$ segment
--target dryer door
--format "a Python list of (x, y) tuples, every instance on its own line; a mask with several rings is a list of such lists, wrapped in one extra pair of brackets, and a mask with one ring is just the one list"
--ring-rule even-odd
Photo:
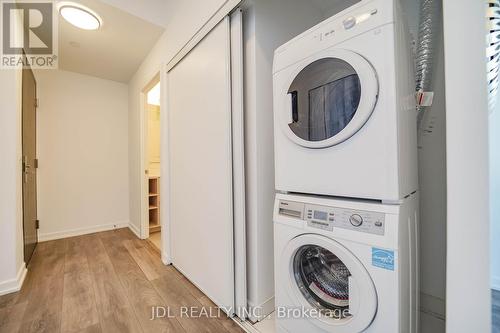
[(283, 276), (290, 276), (287, 282), (289, 295), (296, 302), (296, 306), (310, 310), (303, 315), (326, 332), (351, 333), (362, 332), (371, 324), (375, 316), (377, 308), (377, 296), (374, 284), (363, 264), (347, 249), (337, 242), (324, 236), (309, 234), (305, 234), (297, 237), (290, 241), (281, 258)]
[(338, 144), (352, 137), (367, 121), (374, 109), (378, 95), (378, 84), (375, 71), (368, 61), (358, 54), (354, 52), (338, 49), (324, 51), (320, 54), (306, 60), (293, 72), (280, 95), (285, 99), (281, 105), (285, 105), (283, 110), (279, 110), (281, 115), (281, 127), (290, 139), (304, 147), (313, 148), (323, 148)]

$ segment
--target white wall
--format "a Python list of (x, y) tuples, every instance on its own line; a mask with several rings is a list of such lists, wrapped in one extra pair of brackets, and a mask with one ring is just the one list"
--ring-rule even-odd
[(491, 332), (491, 307), (489, 245), (489, 205), (488, 172), (489, 168), (488, 155), (488, 119), (486, 85), (485, 29), (484, 24), (485, 10), (484, 1), (456, 0), (443, 0), (446, 91), (447, 159), (447, 259), (446, 310), (446, 331), (455, 333), (470, 332)]
[[(0, 295), (19, 290), (26, 275), (26, 269), (24, 262), (22, 207), (22, 124), (22, 71), (19, 67), (15, 69), (0, 69), (0, 192)], [(14, 28), (17, 34), (21, 35), (22, 27), (17, 23)], [(23, 20), (15, 20), (19, 23)]]
[(147, 57), (143, 62), (129, 83), (129, 111), (128, 115), (129, 119), (129, 183), (130, 221), (136, 230), (140, 230), (141, 214), (141, 181), (142, 173), (141, 169), (140, 136), (140, 96), (141, 92), (160, 70), (161, 65), (167, 63), (211, 17), (227, 0), (206, 0), (202, 1), (190, 0), (186, 0), (175, 7), (175, 15), (172, 15), (171, 21), (166, 27), (165, 31)]
[(115, 225), (126, 226), (129, 220), (128, 195), (128, 88), (125, 84), (61, 70), (43, 70), (37, 72), (38, 95), (40, 104), (37, 115), (38, 156), (40, 161), (38, 172), (38, 214), (40, 222), (39, 239), (43, 240), (59, 238), (69, 235), (109, 229)]
[(490, 162), (490, 194), (491, 226), (490, 234), (491, 244), (491, 276), (492, 288), (500, 291), (500, 96), (499, 94), (496, 107), (489, 117), (489, 138), (490, 146), (489, 150)]
[(361, 1), (362, 0), (338, 0), (336, 1), (332, 1), (329, 5), (325, 7), (326, 11), (322, 11), (323, 13), (323, 17), (326, 19), (351, 6), (352, 6)]
[(22, 223), (22, 219), (21, 156), (22, 152), (21, 145), (21, 70), (9, 70), (1, 69), (0, 74), (0, 191), (0, 295), (9, 292), (19, 290), (24, 269)]

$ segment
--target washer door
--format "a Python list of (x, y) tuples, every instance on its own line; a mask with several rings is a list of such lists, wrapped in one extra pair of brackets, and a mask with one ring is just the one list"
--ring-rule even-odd
[(323, 148), (338, 144), (350, 138), (366, 123), (374, 109), (378, 95), (378, 83), (374, 69), (363, 57), (356, 53), (349, 51), (336, 49), (327, 51), (307, 60), (293, 72), (282, 96), (285, 106), (281, 112), (281, 127), (291, 140), (302, 146), (310, 148)]
[(323, 236), (311, 234), (305, 234), (291, 240), (282, 255), (281, 262), (282, 276), (288, 276), (287, 282), (289, 295), (299, 308), (301, 306), (305, 309), (314, 310), (315, 315), (310, 311), (305, 317), (327, 332), (346, 333), (362, 332), (371, 324), (375, 316), (377, 308), (377, 296), (374, 284), (367, 271), (360, 261), (348, 250), (336, 241)]

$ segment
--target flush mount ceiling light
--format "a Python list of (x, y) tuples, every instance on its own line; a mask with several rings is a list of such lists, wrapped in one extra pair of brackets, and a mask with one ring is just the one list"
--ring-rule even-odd
[(87, 30), (95, 30), (99, 29), (102, 24), (101, 18), (93, 11), (88, 8), (76, 3), (68, 2), (62, 2), (58, 4), (58, 9), (61, 15), (66, 21), (75, 26), (82, 29)]

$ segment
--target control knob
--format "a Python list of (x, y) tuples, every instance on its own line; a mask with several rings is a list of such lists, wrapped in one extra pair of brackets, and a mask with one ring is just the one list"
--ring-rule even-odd
[(361, 215), (357, 214), (354, 214), (350, 216), (349, 220), (352, 225), (356, 227), (358, 227), (362, 225), (363, 223), (363, 219)]

